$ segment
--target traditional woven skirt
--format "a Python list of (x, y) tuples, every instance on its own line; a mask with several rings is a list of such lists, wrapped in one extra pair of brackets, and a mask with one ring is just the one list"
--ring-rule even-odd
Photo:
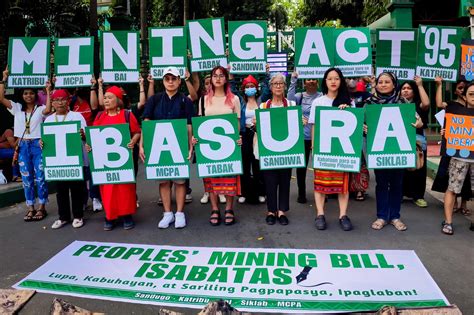
[(345, 172), (332, 171), (322, 170), (314, 170), (314, 191), (319, 193), (330, 194), (348, 193), (349, 173)]
[(232, 196), (236, 196), (241, 194), (240, 176), (235, 176), (233, 177), (228, 177), (208, 178), (204, 178), (204, 184), (205, 192), (213, 193)]

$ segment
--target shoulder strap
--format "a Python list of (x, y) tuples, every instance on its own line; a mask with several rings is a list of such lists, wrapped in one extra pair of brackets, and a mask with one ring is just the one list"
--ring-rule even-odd
[(125, 113), (124, 111), (126, 123), (129, 123), (130, 121), (130, 110), (126, 109), (124, 109)]
[(304, 96), (303, 92), (301, 93), (300, 94), (299, 100), (297, 96), (296, 98), (297, 100), (296, 104), (301, 106), (302, 104), (303, 96)]
[(96, 116), (95, 120), (96, 120), (100, 119), (101, 115), (102, 117), (103, 111), (99, 111)]

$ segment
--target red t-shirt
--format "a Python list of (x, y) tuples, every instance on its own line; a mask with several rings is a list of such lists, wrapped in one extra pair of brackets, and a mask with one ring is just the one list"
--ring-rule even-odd
[(86, 122), (87, 126), (91, 126), (93, 124), (93, 120), (92, 113), (90, 105), (87, 101), (77, 99), (74, 105), (73, 111), (82, 114)]
[[(99, 113), (93, 123), (94, 126), (121, 124), (126, 123), (125, 112), (125, 110), (121, 110), (119, 114), (114, 116), (109, 116), (105, 111), (101, 113)], [(140, 127), (136, 118), (132, 112), (130, 112), (130, 118), (129, 120), (131, 136), (132, 136), (138, 133), (142, 133)]]

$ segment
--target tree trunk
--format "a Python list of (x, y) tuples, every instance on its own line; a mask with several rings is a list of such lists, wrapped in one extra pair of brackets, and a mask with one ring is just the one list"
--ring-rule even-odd
[(183, 25), (186, 25), (186, 23), (189, 18), (189, 0), (184, 0), (183, 9)]
[(90, 31), (90, 35), (94, 37), (94, 73), (97, 79), (99, 72), (99, 49), (98, 30), (98, 26), (97, 5), (97, 0), (90, 0), (90, 25), (89, 27)]

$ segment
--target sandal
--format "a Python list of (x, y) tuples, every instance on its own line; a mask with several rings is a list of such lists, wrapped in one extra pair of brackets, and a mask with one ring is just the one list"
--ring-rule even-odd
[(47, 217), (48, 214), (47, 213), (45, 209), (39, 209), (41, 210), (37, 210), (35, 215), (32, 218), (33, 221), (40, 221)]
[(442, 233), (443, 233), (447, 235), (453, 235), (454, 231), (452, 224), (448, 223), (447, 224), (444, 220), (442, 223), (442, 231), (441, 229)]
[(21, 176), (15, 176), (13, 177), (11, 182), (16, 182), (21, 183), (22, 181), (22, 180)]
[(387, 222), (384, 220), (379, 218), (377, 219), (373, 222), (371, 227), (373, 228), (371, 229), (377, 230), (381, 230), (386, 224), (387, 226)]
[[(212, 210), (211, 212), (211, 216), (209, 220), (209, 222), (212, 226), (216, 226), (220, 225), (221, 220), (220, 211), (221, 210)], [(217, 216), (214, 215), (218, 214), (217, 215)]]
[(234, 212), (232, 209), (227, 209), (229, 210), (225, 210), (224, 224), (227, 225), (233, 225), (235, 223), (235, 219)]
[(36, 214), (36, 210), (33, 209), (29, 209), (27, 213), (25, 214), (24, 219), (25, 222), (29, 222), (33, 221), (33, 218)]
[(364, 192), (358, 191), (360, 192), (357, 192), (355, 199), (357, 201), (364, 201), (365, 199), (365, 197)]
[(458, 210), (465, 216), (470, 216), (471, 214), (471, 210), (467, 208), (459, 208)]
[(394, 226), (398, 231), (403, 231), (407, 230), (407, 226), (399, 219), (393, 219), (395, 220), (391, 220), (390, 224)]

